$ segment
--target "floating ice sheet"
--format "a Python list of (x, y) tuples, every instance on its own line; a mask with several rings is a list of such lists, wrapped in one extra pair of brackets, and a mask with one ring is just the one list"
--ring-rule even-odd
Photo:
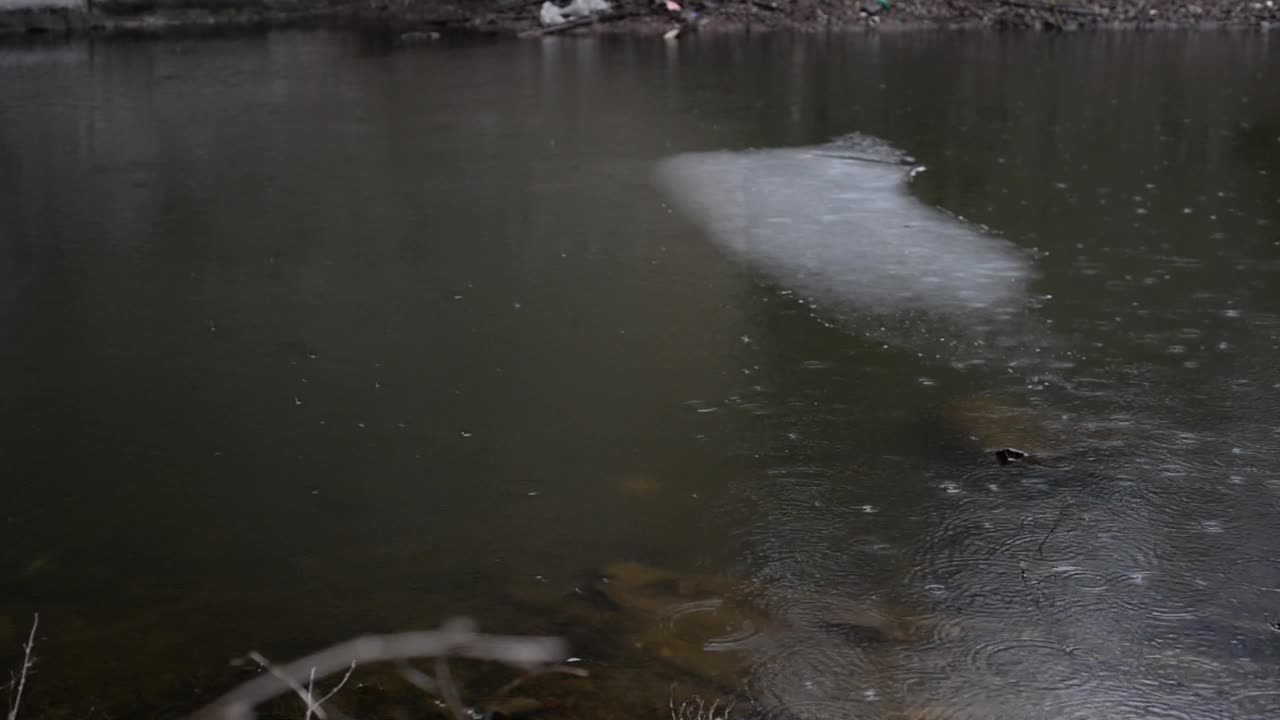
[(656, 171), (658, 183), (679, 210), (706, 230), (718, 244), (773, 280), (822, 307), (823, 312), (872, 335), (900, 340), (908, 336), (970, 347), (998, 346), (1001, 330), (1021, 324), (1026, 304), (1026, 285), (1034, 272), (1029, 257), (1012, 243), (924, 203), (909, 193), (909, 179), (917, 169), (903, 154), (875, 138), (856, 134), (823, 146), (781, 149), (683, 154), (662, 161)]

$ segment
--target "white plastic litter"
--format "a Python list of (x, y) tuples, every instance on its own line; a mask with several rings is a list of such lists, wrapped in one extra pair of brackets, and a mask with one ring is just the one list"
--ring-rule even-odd
[(573, 0), (566, 8), (566, 15), (571, 15), (575, 17), (582, 17), (593, 14), (609, 12), (612, 8), (610, 3), (606, 0)]
[(559, 7), (549, 0), (548, 0), (541, 5), (540, 14), (540, 21), (543, 26), (559, 25), (567, 21)]
[(607, 0), (574, 0), (564, 7), (560, 7), (550, 0), (541, 5), (540, 16), (540, 22), (545, 26), (552, 26), (561, 24), (568, 21), (608, 12), (613, 8)]

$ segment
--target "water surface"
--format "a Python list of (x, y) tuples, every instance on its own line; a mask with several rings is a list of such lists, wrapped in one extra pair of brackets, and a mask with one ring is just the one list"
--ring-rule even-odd
[[(281, 33), (255, 38), (3, 47), (0, 59), (0, 657), (15, 659), (32, 611), (41, 612), (41, 665), (25, 701), (36, 717), (179, 716), (244, 676), (226, 662), (252, 648), (282, 659), (359, 632), (428, 627), (461, 612), (498, 631), (568, 633), (602, 684), (636, 688), (611, 702), (618, 717), (667, 717), (672, 682), (740, 698), (735, 712), (782, 718), (1265, 718), (1280, 713), (1280, 530), (1277, 347), (1280, 343), (1280, 96), (1274, 92), (1275, 41), (1258, 34), (1104, 34), (1062, 38), (927, 34), (527, 42), (396, 50), (351, 36)], [(619, 560), (733, 580), (767, 618), (696, 647), (731, 662), (674, 670), (659, 657), (624, 653), (628, 637), (571, 623), (573, 592)], [(914, 157), (876, 191), (833, 158), (797, 154), (856, 131)], [(692, 209), (654, 175), (692, 157), (705, 180), (765, 190), (734, 205), (711, 191)], [(896, 620), (903, 634), (883, 638), (842, 620), (867, 609)], [(1039, 453), (1044, 464), (997, 466), (988, 451), (1009, 444)], [(716, 231), (725, 216), (751, 216), (747, 252)], [(882, 225), (904, 220), (947, 230), (927, 237)], [(685, 606), (664, 608), (664, 627), (678, 634)], [(770, 242), (791, 236), (817, 254)], [(922, 272), (895, 251), (925, 256)], [(803, 231), (768, 233), (771, 220)]]

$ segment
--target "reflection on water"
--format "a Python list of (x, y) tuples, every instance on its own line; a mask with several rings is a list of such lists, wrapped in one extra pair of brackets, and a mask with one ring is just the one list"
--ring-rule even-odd
[[(1049, 38), (932, 34), (809, 38), (697, 38), (675, 45), (627, 40), (436, 46), (392, 54), (356, 38), (286, 33), (246, 39), (20, 47), (0, 49), (0, 660), (9, 660), (32, 611), (41, 611), (42, 666), (23, 703), (47, 716), (177, 716), (241, 677), (225, 661), (252, 648), (283, 658), (359, 632), (435, 626), (446, 614), (473, 613), (487, 630), (566, 633), (594, 677), (550, 690), (583, 716), (658, 717), (691, 696), (736, 700), (735, 718), (1274, 718), (1279, 700), (1277, 411), (1280, 105), (1269, 74), (1276, 51), (1264, 36), (1202, 34)], [(1040, 462), (998, 466), (987, 451), (1007, 444), (1032, 450)], [(912, 154), (915, 165), (885, 164), (896, 157), (869, 136)], [(822, 146), (858, 131), (857, 146)]]
[[(1053, 438), (1053, 422), (1018, 409), (1006, 402), (966, 401), (949, 415), (978, 442), (1043, 445), (1060, 455), (1051, 465), (1007, 468), (992, 462), (939, 485), (953, 499), (932, 519), (896, 589), (916, 615), (919, 636), (902, 643), (864, 643), (831, 631), (827, 603), (805, 586), (812, 567), (770, 582), (783, 617), (818, 620), (778, 638), (760, 653), (752, 680), (766, 708), (782, 717), (862, 717), (883, 707), (906, 708), (922, 717), (1233, 717), (1232, 698), (1257, 698), (1246, 689), (1273, 677), (1280, 652), (1260, 604), (1251, 620), (1231, 612), (1214, 618), (1208, 609), (1239, 602), (1240, 568), (1198, 567), (1172, 549), (1168, 531), (1210, 536), (1196, 543), (1200, 550), (1229, 529), (1216, 515), (1248, 505), (1247, 493), (1185, 485), (1197, 470), (1153, 461), (1156, 416), (1117, 423), (1076, 414), (1073, 423), (1099, 425), (1119, 452), (1098, 453), (1103, 443), (1083, 444), (1065, 428)], [(975, 372), (971, 346), (980, 347), (985, 361), (1029, 379), (1027, 362), (994, 336), (1020, 333), (1012, 321), (1032, 307), (1026, 289), (1032, 266), (1011, 244), (924, 205), (908, 193), (910, 166), (888, 145), (863, 135), (811, 148), (687, 154), (661, 162), (658, 177), (669, 196), (734, 256), (741, 258), (845, 330), (899, 342), (915, 352), (943, 334), (951, 346), (937, 357)], [(1235, 522), (1230, 530), (1268, 525), (1265, 515)], [(1212, 558), (1239, 553), (1234, 539), (1219, 544)], [(1054, 370), (1068, 376), (1072, 363), (1059, 359)], [(763, 554), (794, 549), (766, 542)], [(1034, 342), (1064, 346), (1041, 334)], [(808, 517), (797, 525), (808, 528), (821, 521)], [(1149, 683), (1133, 683), (1137, 669)]]

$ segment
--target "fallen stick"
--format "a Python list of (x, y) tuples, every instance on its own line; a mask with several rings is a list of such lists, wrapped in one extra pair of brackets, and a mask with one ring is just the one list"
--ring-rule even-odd
[(1069, 6), (1061, 6), (1051, 3), (1034, 2), (1030, 0), (995, 0), (998, 4), (1026, 9), (1031, 9), (1094, 17), (1103, 17), (1104, 13), (1097, 11)]
[(445, 623), (439, 630), (364, 636), (347, 641), (278, 667), (274, 673), (264, 673), (230, 691), (217, 700), (194, 713), (188, 720), (251, 720), (254, 707), (290, 689), (285, 679), (291, 678), (298, 683), (312, 674), (317, 680), (347, 669), (354, 663), (361, 665), (405, 659), (453, 657), (500, 662), (526, 671), (562, 661), (568, 656), (568, 648), (561, 638), (481, 635), (469, 620), (455, 620)]
[(526, 31), (519, 33), (518, 37), (524, 38), (529, 37), (539, 37), (554, 34), (589, 25), (610, 23), (629, 18), (638, 16), (642, 13), (628, 12), (615, 12), (589, 16), (572, 20), (559, 24)]

